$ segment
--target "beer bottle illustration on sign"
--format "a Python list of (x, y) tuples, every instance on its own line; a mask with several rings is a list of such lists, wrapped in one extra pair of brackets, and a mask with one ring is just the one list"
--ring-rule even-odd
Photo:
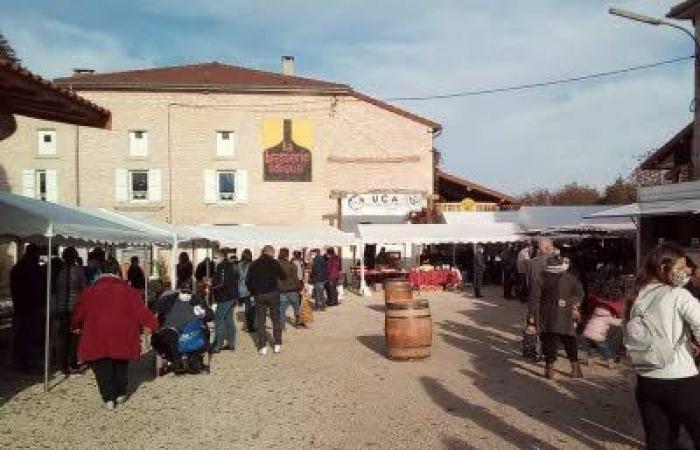
[(311, 182), (312, 167), (311, 150), (296, 143), (293, 139), (292, 128), (294, 122), (290, 119), (283, 119), (283, 134), (282, 141), (275, 145), (264, 150), (263, 155), (264, 181), (283, 182)]

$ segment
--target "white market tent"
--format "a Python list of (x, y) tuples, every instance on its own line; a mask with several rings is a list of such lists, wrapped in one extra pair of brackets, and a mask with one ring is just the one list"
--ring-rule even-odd
[(45, 353), (44, 388), (48, 390), (50, 331), (51, 270), (52, 246), (56, 244), (81, 244), (92, 243), (146, 245), (168, 242), (162, 234), (153, 233), (140, 228), (127, 226), (117, 221), (107, 219), (94, 212), (90, 213), (80, 209), (42, 201), (5, 192), (0, 192), (0, 215), (3, 219), (0, 223), (0, 236), (46, 244), (48, 248), (46, 290)]
[(509, 222), (500, 223), (480, 224), (475, 223), (449, 224), (401, 224), (397, 225), (377, 224), (359, 224), (360, 239), (366, 244), (424, 244), (473, 243), (514, 242), (529, 239), (522, 234), (523, 230), (515, 223)]
[(268, 225), (197, 225), (188, 227), (191, 233), (217, 243), (223, 247), (261, 247), (265, 245), (297, 247), (352, 246), (357, 244), (357, 239), (353, 234), (344, 232), (336, 228), (326, 225), (290, 225), (286, 226)]
[(517, 211), (473, 212), (447, 212), (442, 214), (446, 224), (474, 223), (494, 225), (506, 223), (516, 224), (526, 233), (553, 233), (557, 234), (580, 233), (627, 233), (637, 230), (634, 221), (625, 216), (604, 216), (596, 217), (596, 214), (609, 208), (608, 206), (593, 205), (589, 206), (555, 206), (523, 207)]

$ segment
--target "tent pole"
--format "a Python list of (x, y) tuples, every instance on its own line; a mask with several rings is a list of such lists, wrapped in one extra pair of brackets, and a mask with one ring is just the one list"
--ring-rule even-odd
[[(206, 258), (205, 256), (206, 273), (207, 283), (209, 283), (207, 291), (207, 304), (211, 306), (211, 280), (210, 267), (210, 263), (213, 259), (210, 255), (210, 248), (211, 242), (207, 240)], [(207, 258), (210, 258), (208, 262)]]
[(170, 284), (171, 290), (176, 290), (176, 265), (178, 246), (178, 241), (177, 236), (174, 232), (172, 235), (173, 242), (172, 240), (172, 248), (170, 256)]
[(360, 252), (359, 250), (360, 256), (360, 296), (370, 296), (370, 294), (366, 284), (365, 277), (365, 266), (364, 253), (365, 245), (363, 241), (360, 242)]
[[(147, 270), (144, 277), (145, 278), (144, 299), (144, 303), (147, 308), (148, 304), (148, 291), (149, 285), (150, 271), (147, 267)], [(150, 262), (149, 266), (152, 265), (152, 254), (151, 252)], [(152, 252), (153, 246), (152, 248), (152, 244), (150, 247)], [(144, 247), (144, 251), (146, 248), (148, 247)]]
[(51, 287), (51, 273), (52, 267), (51, 263), (52, 253), (52, 247), (53, 227), (51, 223), (46, 235), (48, 243), (47, 255), (48, 253), (47, 263), (46, 288), (45, 334), (44, 363), (44, 392), (48, 392), (49, 388), (50, 354), (50, 309)]

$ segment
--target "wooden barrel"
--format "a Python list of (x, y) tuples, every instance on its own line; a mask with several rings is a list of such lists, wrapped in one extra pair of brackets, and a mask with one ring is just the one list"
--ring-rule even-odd
[(385, 303), (404, 303), (413, 299), (413, 295), (411, 286), (409, 281), (398, 279), (392, 279), (384, 281), (384, 293)]
[(388, 359), (411, 359), (424, 358), (430, 356), (432, 341), (432, 323), (428, 300), (413, 300), (400, 303), (387, 303), (385, 317), (385, 333)]

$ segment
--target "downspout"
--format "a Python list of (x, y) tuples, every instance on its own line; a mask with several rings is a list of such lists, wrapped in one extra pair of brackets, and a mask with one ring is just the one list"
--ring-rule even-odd
[(173, 171), (172, 160), (171, 137), (171, 107), (174, 103), (169, 103), (167, 106), (167, 149), (168, 171), (168, 184), (169, 188), (168, 197), (168, 212), (167, 223), (172, 224), (174, 223), (173, 218)]
[(76, 196), (76, 206), (81, 206), (80, 187), (80, 126), (76, 126), (75, 145), (75, 164)]

